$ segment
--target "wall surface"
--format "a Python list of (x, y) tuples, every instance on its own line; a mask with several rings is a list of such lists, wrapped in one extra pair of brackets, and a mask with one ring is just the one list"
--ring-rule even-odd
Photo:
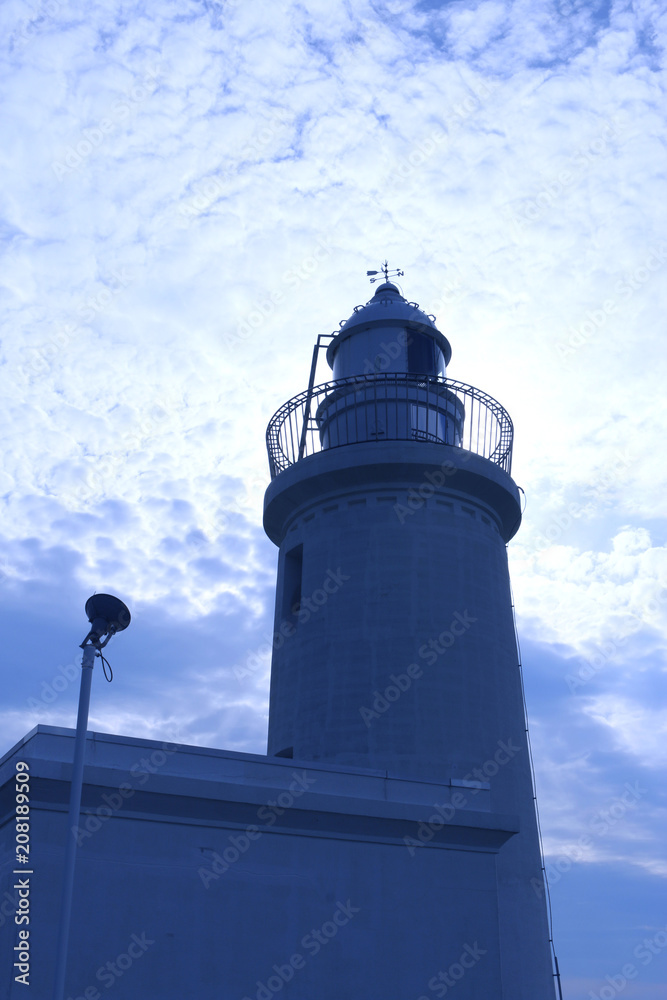
[[(265, 1000), (277, 994), (295, 1000), (355, 998), (409, 1000), (455, 995), (456, 1000), (536, 1000), (554, 993), (503, 991), (515, 976), (501, 967), (496, 862), (516, 837), (517, 817), (490, 811), (493, 783), (456, 781), (437, 784), (389, 777), (386, 773), (240, 754), (89, 733), (66, 997), (178, 1000)], [(3, 996), (49, 998), (53, 975), (73, 742), (72, 731), (39, 726), (0, 763), (3, 799), (1, 913), (3, 944), (0, 972)], [(14, 772), (18, 760), (28, 763), (31, 776), (31, 875), (14, 876)], [(14, 981), (12, 947), (20, 928), (13, 922), (18, 897), (12, 885), (29, 878), (30, 992)]]

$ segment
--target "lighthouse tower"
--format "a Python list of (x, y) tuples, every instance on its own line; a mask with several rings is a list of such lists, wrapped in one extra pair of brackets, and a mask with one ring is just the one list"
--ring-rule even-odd
[[(30, 910), (29, 942), (17, 924), (0, 961), (11, 1000), (25, 994), (13, 963), (28, 965), (35, 997), (50, 997), (56, 958), (61, 871), (67, 838), (76, 836), (78, 853), (65, 996), (99, 998), (102, 982), (121, 1000), (157, 996), (164, 1000), (497, 1000), (555, 1000), (548, 925), (506, 551), (521, 519), (518, 490), (511, 477), (512, 423), (494, 398), (445, 374), (452, 350), (432, 317), (404, 298), (385, 266), (371, 298), (332, 334), (318, 337), (308, 389), (283, 405), (269, 423), (267, 439), (272, 480), (266, 492), (264, 525), (279, 550), (267, 755), (100, 733), (88, 734), (81, 814), (76, 828), (68, 825), (74, 731), (40, 724), (0, 760), (0, 792), (14, 802), (18, 775), (30, 775), (30, 849), (40, 869), (17, 872), (17, 824), (8, 821), (0, 831), (0, 916)], [(333, 378), (321, 385), (314, 379), (320, 348), (325, 348)]]
[[(449, 849), (461, 852), (461, 879), (470, 883), (465, 902), (451, 908), (433, 933), (457, 940), (460, 920), (475, 928), (475, 940), (495, 940), (494, 971), (481, 987), (470, 973), (457, 984), (456, 999), (541, 1000), (555, 996), (544, 894), (539, 878), (541, 864), (506, 549), (521, 522), (519, 492), (511, 476), (513, 424), (504, 408), (486, 393), (445, 376), (452, 349), (430, 315), (405, 298), (385, 269), (384, 280), (329, 340), (325, 355), (334, 377), (288, 401), (273, 417), (266, 432), (272, 480), (265, 497), (264, 529), (279, 550), (268, 742), (268, 755), (347, 769), (369, 768), (391, 780), (430, 783), (435, 804), (441, 787), (449, 792), (440, 827), (457, 823), (458, 810), (486, 812), (485, 821), (505, 832), (496, 844), (492, 879), (465, 865), (461, 840)], [(447, 995), (446, 977), (423, 986), (425, 998)], [(429, 843), (428, 824), (415, 839), (414, 851)]]

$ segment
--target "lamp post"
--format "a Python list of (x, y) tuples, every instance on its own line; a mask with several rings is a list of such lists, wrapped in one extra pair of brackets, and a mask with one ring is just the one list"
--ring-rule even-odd
[(80, 688), (67, 828), (68, 836), (66, 848), (56, 969), (53, 996), (53, 1000), (63, 1000), (67, 962), (67, 955), (70, 927), (77, 842), (75, 832), (79, 822), (91, 684), (95, 657), (99, 655), (114, 634), (127, 628), (131, 619), (130, 612), (124, 603), (111, 595), (99, 594), (92, 597), (86, 602), (85, 609), (91, 628), (81, 645), (83, 650), (81, 683)]

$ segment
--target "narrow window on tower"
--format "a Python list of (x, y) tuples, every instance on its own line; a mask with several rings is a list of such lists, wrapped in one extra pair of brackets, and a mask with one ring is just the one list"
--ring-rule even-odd
[(281, 618), (285, 621), (296, 622), (302, 595), (302, 579), (303, 545), (301, 544), (286, 552), (284, 560), (282, 609)]
[(437, 375), (438, 373), (435, 354), (436, 354), (434, 342), (430, 337), (416, 333), (412, 333), (407, 349), (408, 355), (408, 369), (410, 373)]

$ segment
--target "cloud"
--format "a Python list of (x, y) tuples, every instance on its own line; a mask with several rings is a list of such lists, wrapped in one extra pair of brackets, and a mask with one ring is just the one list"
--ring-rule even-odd
[(82, 633), (84, 600), (96, 589), (118, 592), (133, 608), (133, 629), (112, 644), (116, 680), (93, 694), (93, 725), (146, 737), (166, 733), (178, 716), (187, 742), (264, 752), (276, 553), (261, 528), (262, 495), (269, 479), (263, 433), (274, 410), (305, 388), (315, 335), (329, 332), (370, 294), (363, 275), (385, 258), (405, 271), (405, 294), (433, 313), (454, 347), (449, 374), (492, 394), (508, 409), (515, 423), (514, 475), (528, 499), (522, 527), (509, 549), (521, 638), (533, 664), (526, 677), (549, 850), (557, 856), (630, 782), (648, 780), (650, 792), (589, 849), (560, 889), (605, 864), (659, 872), (655, 767), (662, 752), (665, 576), (663, 443), (665, 242), (663, 16), (657, 2), (637, 8), (563, 0), (535, 4), (394, 2), (347, 5), (316, 0), (272, 7), (231, 1), (141, 8), (92, 4), (83, 17), (67, 3), (5, 4), (0, 14), (7, 51), (3, 119), (5, 179), (0, 199), (4, 334), (0, 363), (3, 626), (9, 671), (2, 717), (8, 744), (39, 720), (72, 725), (76, 683), (67, 678)]

